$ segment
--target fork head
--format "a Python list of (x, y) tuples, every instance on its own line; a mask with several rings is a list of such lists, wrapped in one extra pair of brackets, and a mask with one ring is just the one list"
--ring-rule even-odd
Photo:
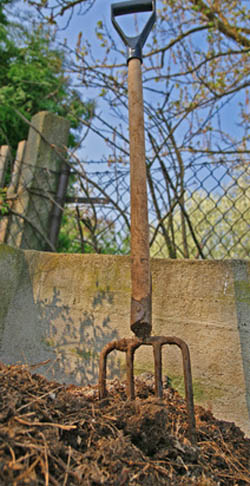
[(185, 389), (185, 396), (187, 409), (189, 432), (189, 437), (192, 443), (196, 444), (195, 419), (194, 411), (191, 363), (189, 349), (186, 343), (180, 338), (168, 336), (151, 336), (143, 339), (137, 338), (124, 338), (110, 342), (103, 349), (100, 355), (99, 368), (99, 398), (102, 399), (107, 395), (106, 382), (107, 357), (114, 349), (126, 353), (126, 370), (127, 374), (126, 385), (126, 391), (128, 399), (135, 399), (134, 372), (134, 366), (133, 368), (135, 350), (142, 346), (153, 346), (154, 364), (155, 388), (155, 393), (156, 397), (162, 398), (163, 394), (162, 375), (162, 347), (165, 345), (176, 345), (181, 350), (183, 362), (183, 366)]

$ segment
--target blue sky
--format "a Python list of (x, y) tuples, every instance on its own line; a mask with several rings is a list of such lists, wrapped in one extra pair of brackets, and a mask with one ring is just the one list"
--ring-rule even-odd
[[(98, 21), (101, 20), (106, 24), (108, 29), (119, 46), (123, 45), (111, 22), (110, 6), (113, 0), (96, 0), (92, 8), (86, 15), (81, 15), (79, 6), (74, 9), (74, 13), (68, 26), (67, 24), (68, 16), (62, 17), (58, 17), (59, 29), (57, 38), (62, 42), (66, 39), (69, 46), (73, 48), (76, 46), (79, 32), (82, 32), (83, 38), (88, 39), (95, 54), (101, 58), (102, 54), (95, 32), (95, 28)], [(99, 160), (106, 150), (105, 144), (95, 135), (90, 134), (81, 153), (84, 159), (88, 154), (88, 159)], [(225, 129), (234, 126), (235, 134), (239, 129), (235, 125), (236, 118), (232, 116), (236, 108), (230, 103), (225, 109), (223, 122)], [(16, 8), (20, 8), (24, 11), (30, 12), (30, 8), (23, 0), (19, 0), (16, 4)], [(133, 16), (124, 16), (129, 18), (129, 22), (121, 16), (118, 23), (124, 27), (123, 21), (125, 20), (126, 29), (129, 25), (133, 25)], [(91, 98), (94, 91), (85, 89), (83, 93), (84, 98)], [(98, 108), (102, 109), (102, 100), (98, 97)], [(143, 14), (139, 14), (139, 19), (144, 18)], [(107, 117), (110, 115), (107, 111)], [(77, 89), (80, 89), (79, 84)]]

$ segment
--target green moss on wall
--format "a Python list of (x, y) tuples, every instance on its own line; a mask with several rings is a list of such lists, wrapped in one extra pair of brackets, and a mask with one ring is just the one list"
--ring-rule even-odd
[(237, 297), (237, 302), (240, 303), (249, 304), (250, 306), (250, 281), (248, 280), (235, 280), (234, 286), (235, 284), (235, 290)]
[(100, 354), (92, 350), (86, 350), (78, 348), (71, 348), (70, 351), (71, 353), (79, 358), (83, 359), (84, 361), (88, 361), (88, 362), (98, 358)]
[[(201, 403), (218, 398), (223, 395), (221, 388), (215, 386), (209, 386), (205, 384), (198, 380), (193, 380), (193, 385), (194, 401)], [(170, 386), (171, 386), (183, 397), (185, 396), (184, 375), (168, 375), (166, 370), (163, 368), (162, 372), (163, 376), (168, 376)], [(135, 365), (134, 372), (135, 376), (139, 376), (141, 374), (146, 372), (153, 373), (152, 366), (151, 364), (146, 365)], [(124, 378), (126, 372), (126, 368), (125, 364), (121, 366), (122, 370), (122, 374)]]

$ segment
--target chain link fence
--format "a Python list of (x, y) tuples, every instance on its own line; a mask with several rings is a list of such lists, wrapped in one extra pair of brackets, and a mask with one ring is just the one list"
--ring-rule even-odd
[[(130, 254), (130, 229), (129, 164), (124, 162), (95, 161), (82, 163), (68, 154), (63, 141), (67, 139), (68, 127), (62, 119), (56, 119), (50, 114), (44, 112), (34, 117), (34, 124), (27, 142), (21, 142), (14, 163), (10, 156), (11, 150), (0, 148), (0, 241), (21, 248), (77, 253)], [(190, 164), (176, 167), (164, 160), (147, 161), (148, 205), (151, 256), (163, 258), (210, 258), (214, 259), (237, 258), (248, 259), (250, 254), (250, 165), (241, 161), (200, 162), (196, 159)], [(61, 145), (54, 146), (53, 139), (48, 140), (53, 128), (55, 133), (54, 137), (58, 140), (63, 131), (58, 122), (65, 129)], [(42, 136), (35, 124), (45, 126)]]
[[(173, 170), (169, 169), (165, 174), (160, 166), (148, 171), (150, 242), (151, 256), (165, 258), (211, 258), (215, 259), (234, 258), (249, 258), (250, 252), (249, 226), (250, 222), (250, 170), (248, 165), (204, 164), (191, 165), (185, 168), (185, 175), (183, 181), (178, 181)], [(71, 191), (76, 195), (68, 199), (59, 236), (59, 251), (89, 252), (121, 254), (129, 254), (130, 224), (129, 197), (129, 168), (120, 164), (111, 164), (91, 162), (84, 164), (83, 169), (75, 171)]]

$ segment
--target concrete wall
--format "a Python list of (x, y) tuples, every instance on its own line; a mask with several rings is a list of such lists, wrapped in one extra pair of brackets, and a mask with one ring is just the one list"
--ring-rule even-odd
[[(16, 250), (1, 244), (0, 249), (0, 359), (6, 363), (20, 362), (33, 364), (47, 360), (51, 361), (35, 370), (51, 378), (68, 383), (84, 384), (97, 382), (99, 353), (104, 344), (116, 338), (131, 335), (129, 328), (130, 300), (130, 257), (91, 255), (72, 255)], [(250, 261), (215, 261), (167, 260), (153, 259), (152, 264), (153, 288), (153, 333), (160, 335), (174, 335), (185, 340), (190, 347), (195, 396), (195, 402), (210, 408), (216, 417), (236, 422), (250, 437)], [(180, 391), (183, 387), (181, 357), (177, 348), (168, 345), (164, 349), (164, 373), (171, 377), (173, 383)], [(152, 351), (145, 347), (138, 349), (135, 356), (135, 368), (137, 373), (152, 370)], [(110, 357), (111, 371), (109, 377), (124, 375), (124, 357), (122, 353), (112, 353)]]

